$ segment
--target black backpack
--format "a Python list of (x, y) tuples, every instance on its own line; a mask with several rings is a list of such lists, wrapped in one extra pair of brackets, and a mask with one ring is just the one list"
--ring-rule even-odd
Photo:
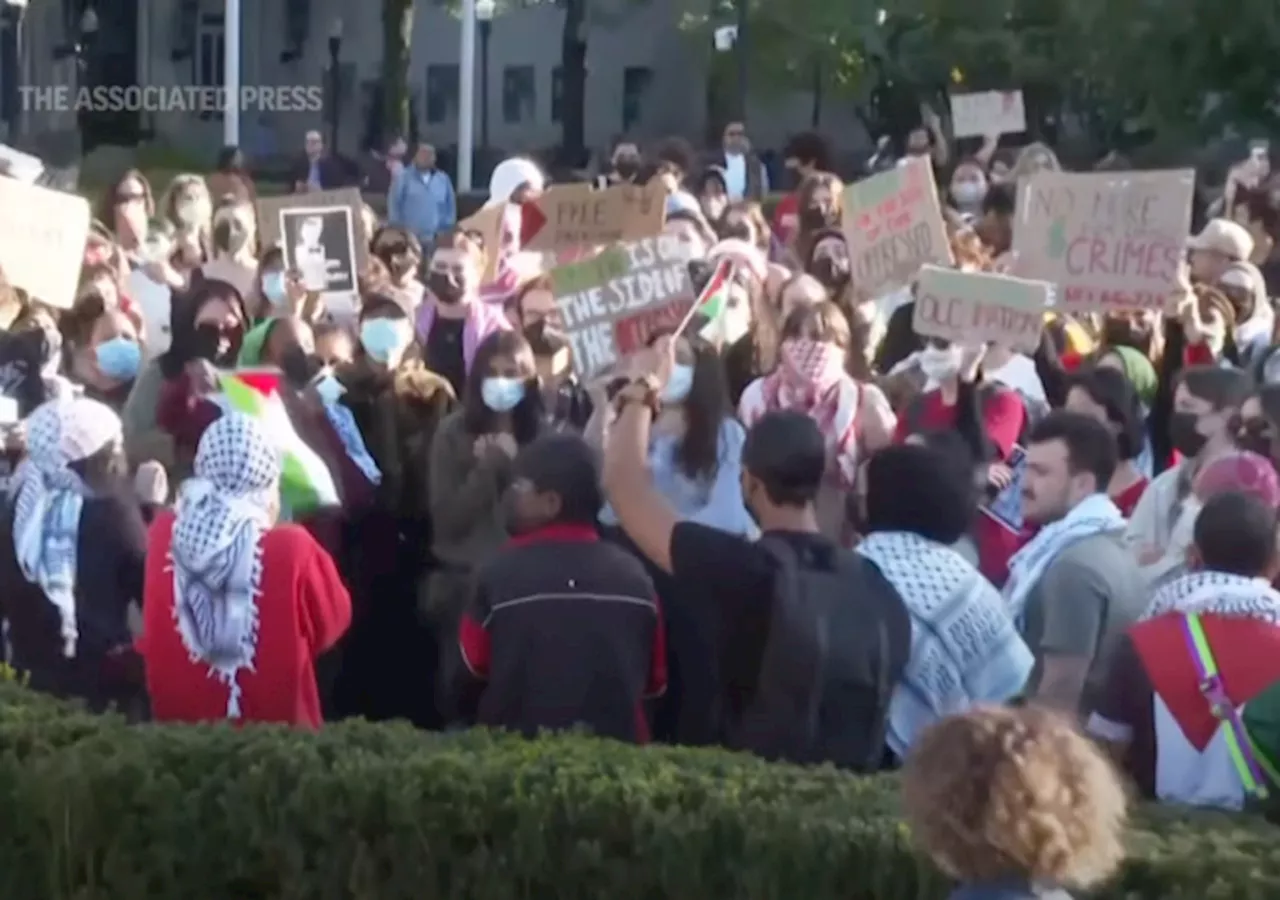
[(780, 537), (764, 536), (757, 543), (777, 560), (778, 572), (768, 634), (764, 644), (756, 688), (730, 740), (735, 747), (766, 758), (805, 764), (829, 763), (860, 772), (875, 772), (883, 766), (889, 701), (906, 659), (893, 661), (888, 624), (875, 605), (858, 602), (869, 592), (880, 592), (874, 578), (883, 576), (854, 554), (833, 545), (799, 549)]

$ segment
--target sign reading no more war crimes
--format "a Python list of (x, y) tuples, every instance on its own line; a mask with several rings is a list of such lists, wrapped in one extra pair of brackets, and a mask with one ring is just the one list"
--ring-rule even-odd
[(1016, 350), (1034, 354), (1038, 347), (1052, 287), (1048, 283), (1032, 281), (985, 273), (974, 273), (925, 265), (919, 273), (913, 317), (913, 328), (917, 334), (972, 345), (994, 342)]
[(90, 210), (88, 201), (82, 197), (0, 176), (0, 279), (27, 292), (29, 296), (56, 308), (67, 309), (73, 306), (90, 226)]
[(1074, 174), (1042, 172), (1020, 180), (1013, 243), (1018, 275), (1050, 282), (1059, 286), (1057, 302), (1066, 312), (1166, 309), (1177, 291), (1179, 266), (1185, 255), (1194, 186), (1194, 170)]
[(951, 265), (953, 261), (935, 185), (930, 161), (922, 157), (846, 187), (843, 197), (843, 228), (850, 258), (853, 283), (869, 296), (877, 296), (908, 284), (923, 264)]
[(567, 335), (571, 343), (574, 368), (580, 378), (594, 377), (608, 370), (619, 358), (645, 346), (657, 329), (678, 324), (695, 299), (687, 265), (688, 255), (682, 243), (672, 236), (660, 235), (639, 241), (612, 245), (589, 259), (557, 268), (551, 271), (552, 286)]

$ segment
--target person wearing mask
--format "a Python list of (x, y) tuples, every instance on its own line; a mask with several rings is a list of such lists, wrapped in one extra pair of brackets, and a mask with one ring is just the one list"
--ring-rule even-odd
[(774, 249), (774, 241), (760, 204), (750, 201), (739, 201), (727, 205), (714, 227), (717, 237), (721, 240), (737, 240), (753, 246), (763, 256), (767, 263)]
[(1022, 485), (1023, 519), (1040, 529), (1011, 560), (1003, 597), (1037, 659), (1029, 690), (1039, 703), (1068, 712), (1087, 712), (1100, 687), (1118, 636), (1141, 615), (1148, 597), (1145, 580), (1123, 542), (1125, 519), (1106, 493), (1117, 463), (1116, 438), (1108, 427), (1083, 414), (1061, 410), (1048, 414), (1029, 434)]
[(172, 310), (175, 295), (185, 291), (186, 279), (173, 265), (175, 230), (166, 220), (156, 219), (149, 225), (146, 241), (124, 283), (124, 291), (135, 303), (146, 341), (145, 348), (148, 360), (167, 351), (172, 343)]
[(1012, 235), (1016, 198), (1016, 186), (1007, 184), (992, 184), (982, 197), (980, 205), (981, 215), (974, 224), (974, 229), (994, 258), (999, 259), (1006, 256), (1012, 249)]
[(148, 224), (155, 214), (156, 208), (151, 186), (140, 170), (132, 169), (125, 172), (106, 192), (96, 211), (96, 219), (105, 225), (114, 241), (135, 264), (141, 260), (148, 233)]
[(1237, 194), (1232, 218), (1247, 229), (1254, 242), (1254, 250), (1250, 260), (1263, 274), (1267, 297), (1280, 297), (1280, 192), (1273, 189), (1245, 190)]
[[(544, 729), (560, 731), (583, 726), (592, 734), (631, 743), (646, 743), (650, 736), (644, 701), (661, 695), (666, 688), (667, 668), (662, 612), (649, 577), (637, 558), (599, 538), (595, 520), (603, 501), (594, 452), (578, 435), (548, 434), (523, 447), (513, 462), (505, 503), (509, 541), (478, 570), (475, 590), (460, 620), (458, 639), (470, 686), (480, 687), (475, 720), (480, 725), (516, 731), (532, 738)], [(457, 704), (466, 714), (473, 704), (463, 701)]]
[(511, 316), (513, 326), (523, 334), (533, 353), (542, 397), (542, 403), (550, 427), (582, 432), (591, 420), (594, 406), (586, 386), (577, 379), (572, 366), (572, 350), (548, 277), (539, 277), (528, 282), (516, 296)]
[(70, 342), (69, 377), (83, 387), (86, 396), (105, 404), (118, 414), (123, 409), (141, 367), (142, 350), (136, 325), (133, 320), (119, 309), (107, 310), (99, 307), (90, 315), (86, 316), (83, 325)]
[(1194, 281), (1205, 284), (1216, 284), (1224, 273), (1232, 264), (1246, 262), (1250, 259), (1254, 249), (1253, 239), (1245, 228), (1232, 220), (1217, 218), (1208, 222), (1201, 232), (1188, 240), (1190, 275)]
[(480, 250), (466, 235), (447, 231), (439, 236), (430, 260), (423, 301), (416, 314), (416, 334), (426, 365), (448, 381), (457, 396), (461, 396), (481, 343), (494, 333), (511, 327), (500, 304), (489, 303), (478, 292), (482, 262)]
[(438, 234), (455, 228), (457, 220), (457, 202), (452, 182), (447, 174), (437, 169), (435, 147), (421, 142), (416, 148), (411, 164), (407, 166), (394, 178), (387, 196), (387, 220), (389, 224), (400, 227), (417, 238), (423, 248), (433, 247)]
[(294, 193), (301, 193), (340, 189), (348, 186), (351, 182), (350, 174), (341, 160), (328, 153), (323, 137), (319, 131), (313, 130), (307, 132), (304, 139), (304, 152), (294, 168), (291, 179)]
[(787, 174), (787, 193), (779, 202), (774, 211), (772, 226), (773, 233), (782, 246), (791, 246), (799, 224), (799, 186), (816, 173), (828, 171), (830, 154), (829, 149), (824, 138), (816, 132), (804, 132), (791, 138), (784, 151), (784, 163)]
[(823, 488), (817, 501), (821, 532), (832, 540), (841, 538), (846, 529), (846, 495), (853, 490), (857, 468), (863, 457), (892, 442), (898, 422), (883, 393), (875, 385), (856, 382), (845, 370), (850, 344), (850, 329), (842, 313), (830, 302), (795, 309), (782, 325), (777, 370), (749, 385), (739, 403), (739, 417), (748, 428), (770, 412), (785, 410), (803, 413), (815, 421), (826, 443), (828, 466)]
[(1245, 367), (1251, 367), (1271, 345), (1275, 326), (1275, 313), (1268, 296), (1263, 274), (1252, 262), (1233, 264), (1223, 272), (1215, 286), (1221, 291), (1230, 304), (1235, 324), (1232, 337), (1240, 364)]
[(317, 357), (322, 365), (329, 369), (335, 369), (351, 363), (355, 357), (356, 342), (350, 330), (331, 322), (321, 322), (313, 327)]
[(236, 201), (227, 203), (220, 203), (213, 213), (211, 235), (213, 258), (200, 268), (204, 279), (220, 280), (233, 285), (242, 297), (251, 297), (259, 265), (256, 256), (256, 215), (252, 205)]
[(277, 316), (291, 314), (307, 291), (299, 278), (290, 276), (286, 269), (283, 251), (278, 247), (272, 247), (263, 252), (258, 263), (255, 284), (250, 296), (253, 300), (250, 311), (255, 324)]
[(192, 173), (176, 175), (166, 191), (160, 203), (161, 215), (171, 223), (175, 230), (175, 265), (182, 270), (188, 272), (195, 270), (212, 257), (211, 232), (214, 203), (202, 176)]
[(680, 210), (701, 210), (697, 200), (688, 190), (686, 186), (687, 180), (694, 170), (695, 156), (693, 149), (685, 139), (677, 137), (669, 137), (660, 142), (653, 150), (654, 177), (658, 179), (667, 192), (667, 215)]
[(1173, 545), (1174, 534), (1189, 536), (1199, 506), (1190, 489), (1201, 467), (1234, 448), (1235, 421), (1252, 391), (1252, 383), (1248, 374), (1236, 369), (1213, 366), (1196, 366), (1183, 370), (1174, 390), (1173, 411), (1169, 421), (1169, 436), (1173, 447), (1181, 456), (1181, 460), (1151, 481), (1130, 518), (1126, 538), (1149, 581), (1154, 582), (1184, 560), (1186, 544)]
[(12, 502), (0, 534), (0, 593), (13, 666), (32, 690), (83, 700), (95, 712), (104, 712), (111, 702), (132, 713), (138, 686), (131, 677), (129, 607), (141, 603), (147, 532), (139, 504), (124, 475), (120, 419), (104, 404), (82, 397), (45, 402), (25, 422), (27, 456), (10, 483)]
[(422, 247), (418, 238), (404, 228), (386, 225), (375, 232), (370, 243), (370, 253), (386, 267), (390, 283), (381, 289), (402, 294), (409, 307), (416, 310), (421, 303), (425, 289), (418, 277), (423, 256)]
[[(828, 471), (827, 443), (815, 421), (801, 412), (779, 411), (764, 415), (750, 427), (742, 452), (742, 496), (764, 533), (755, 541), (695, 522), (683, 520), (651, 482), (646, 461), (652, 428), (674, 360), (670, 339), (663, 338), (637, 362), (630, 381), (615, 398), (619, 410), (605, 447), (603, 482), (607, 498), (628, 538), (656, 568), (673, 576), (676, 585), (697, 590), (719, 624), (714, 660), (721, 675), (722, 728), (728, 746), (767, 758), (807, 763), (829, 762), (854, 771), (876, 771), (884, 766), (887, 711), (893, 687), (899, 682), (910, 653), (911, 622), (901, 598), (871, 562), (846, 551), (820, 533), (815, 503)], [(820, 648), (815, 637), (820, 632), (827, 637)]]
[(790, 246), (795, 258), (812, 274), (810, 267), (818, 259), (817, 246), (819, 242), (839, 235), (843, 244), (843, 235), (840, 230), (843, 184), (837, 177), (828, 173), (815, 173), (803, 181), (798, 189), (798, 225)]
[(944, 169), (949, 162), (950, 154), (950, 147), (943, 131), (941, 117), (931, 108), (926, 105), (922, 107), (922, 123), (909, 131), (904, 142), (904, 158), (917, 157), (929, 158), (936, 171)]
[(1235, 445), (1244, 450), (1254, 452), (1271, 461), (1273, 466), (1280, 472), (1280, 385), (1264, 384), (1253, 392), (1241, 405), (1239, 420), (1232, 422)]
[(453, 719), (447, 692), (459, 665), (456, 636), (474, 572), (492, 558), (508, 537), (503, 516), (502, 498), (512, 479), (512, 463), (519, 449), (534, 440), (542, 430), (543, 413), (532, 349), (520, 333), (501, 330), (485, 339), (478, 349), (460, 406), (437, 428), (430, 450), (430, 506), (433, 529), (433, 554), (440, 564), (427, 584), (426, 611), (440, 643), (440, 665), (437, 686), (446, 720)]
[(989, 706), (946, 718), (924, 734), (903, 769), (903, 809), (914, 840), (941, 870), (958, 883), (946, 900), (1074, 900), (1070, 888), (1090, 889), (1111, 879), (1125, 860), (1126, 790), (1104, 754), (1065, 716), (1034, 707), (1017, 709)]
[(976, 225), (984, 213), (984, 202), (989, 188), (984, 165), (976, 159), (965, 159), (958, 162), (952, 173), (948, 194), (952, 206), (959, 214), (961, 221), (967, 225)]
[(151, 528), (147, 545), (143, 633), (137, 644), (146, 665), (146, 678), (153, 716), (159, 722), (274, 722), (315, 729), (323, 725), (314, 662), (345, 633), (351, 618), (351, 599), (332, 560), (303, 527), (278, 523), (280, 467), (278, 451), (258, 421), (231, 411), (210, 426), (200, 440), (192, 478), (182, 485), (174, 511), (161, 513)]
[(698, 178), (698, 196), (700, 207), (707, 221), (714, 226), (720, 221), (730, 202), (726, 181), (728, 177), (724, 169), (714, 165), (708, 167)]
[(209, 194), (216, 199), (228, 196), (234, 197), (236, 202), (252, 206), (256, 201), (257, 195), (253, 181), (246, 168), (243, 154), (238, 146), (225, 146), (220, 150), (214, 172), (206, 177)]
[(151, 458), (157, 460), (172, 474), (182, 475), (189, 466), (201, 433), (220, 412), (208, 397), (217, 390), (213, 369), (230, 366), (237, 357), (247, 321), (243, 300), (234, 286), (213, 280), (202, 282), (174, 308), (173, 341), (168, 351), (147, 363), (140, 371), (122, 411), (126, 452), (132, 466)]
[[(1270, 584), (1280, 572), (1277, 556), (1277, 516), (1275, 507), (1248, 493), (1226, 492), (1207, 501), (1196, 519), (1188, 571), (1157, 589), (1141, 621), (1127, 630), (1118, 644), (1106, 683), (1087, 723), (1088, 734), (1106, 744), (1144, 798), (1170, 803), (1240, 810), (1276, 785), (1263, 775), (1257, 761), (1259, 752), (1273, 760), (1278, 749), (1273, 739), (1255, 741), (1247, 722), (1251, 711), (1274, 716), (1276, 682), (1280, 680), (1280, 594)], [(1206, 673), (1212, 673), (1232, 714), (1218, 716), (1205, 692)], [(1239, 741), (1238, 724), (1251, 738)]]
[(866, 535), (855, 550), (876, 565), (904, 601), (912, 621), (912, 651), (900, 683), (895, 687), (889, 710), (886, 744), (899, 759), (905, 758), (920, 733), (944, 716), (962, 712), (978, 704), (1004, 704), (1019, 696), (1032, 672), (1034, 659), (1010, 617), (998, 590), (952, 547), (967, 534), (977, 509), (969, 462), (928, 446), (905, 445), (885, 448), (872, 455), (866, 464), (864, 510), (860, 524)]
[(830, 300), (829, 294), (817, 279), (805, 273), (791, 274), (771, 291), (769, 282), (757, 295), (758, 301), (752, 317), (752, 326), (749, 332), (732, 345), (725, 354), (724, 363), (730, 400), (735, 410), (739, 408), (743, 394), (752, 382), (773, 372), (777, 365), (779, 334), (782, 325), (794, 309), (818, 304)]
[[(676, 238), (684, 247), (689, 260), (704, 260), (710, 248), (717, 243), (717, 235), (702, 213), (700, 208), (695, 204), (688, 208), (679, 207), (668, 211), (662, 233)], [(669, 206), (673, 205), (669, 198)]]
[(1144, 414), (1136, 393), (1122, 374), (1110, 368), (1097, 367), (1081, 371), (1072, 378), (1064, 409), (1091, 417), (1110, 429), (1115, 436), (1117, 445), (1117, 465), (1106, 489), (1107, 494), (1125, 518), (1132, 515), (1150, 480), (1139, 469), (1138, 460), (1142, 453), (1144, 433)]

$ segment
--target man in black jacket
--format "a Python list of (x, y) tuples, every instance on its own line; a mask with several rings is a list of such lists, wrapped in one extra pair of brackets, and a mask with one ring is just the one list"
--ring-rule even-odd
[(303, 158), (295, 166), (291, 179), (295, 193), (300, 193), (338, 189), (350, 186), (354, 183), (352, 172), (346, 161), (329, 153), (320, 132), (312, 130), (306, 133)]

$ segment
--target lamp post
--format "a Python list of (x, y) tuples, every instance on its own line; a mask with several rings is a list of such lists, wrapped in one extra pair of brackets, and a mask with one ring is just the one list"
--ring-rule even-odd
[(486, 159), (490, 144), (489, 83), (490, 58), (489, 54), (492, 23), (496, 10), (496, 0), (476, 0), (475, 8), (480, 42), (480, 81), (481, 157)]
[[(93, 75), (91, 68), (99, 27), (99, 19), (93, 8), (88, 6), (83, 12), (79, 21), (77, 42), (74, 48), (76, 67), (77, 90), (80, 86), (92, 87)], [(89, 153), (96, 145), (96, 130), (97, 122), (95, 113), (90, 103), (89, 108), (77, 110), (77, 121), (80, 131), (81, 153)]]
[(24, 16), (29, 0), (5, 0), (2, 10), (9, 22), (12, 38), (10, 45), (13, 51), (12, 70), (0, 73), (0, 81), (11, 80), (12, 88), (5, 87), (0, 95), (0, 107), (7, 116), (9, 124), (9, 143), (18, 144), (21, 136), (22, 119), (26, 93), (22, 88), (26, 81), (23, 33)]
[(339, 17), (334, 20), (331, 26), (328, 40), (330, 87), (330, 136), (329, 143), (330, 153), (336, 155), (338, 151), (339, 129), (339, 111), (341, 82), (339, 66), (344, 27), (343, 20)]

